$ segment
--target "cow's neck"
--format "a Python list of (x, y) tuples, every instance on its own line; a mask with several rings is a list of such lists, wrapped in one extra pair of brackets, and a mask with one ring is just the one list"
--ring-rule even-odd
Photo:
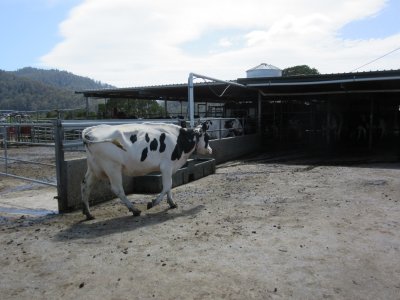
[(185, 129), (181, 128), (177, 139), (176, 145), (172, 153), (171, 158), (173, 161), (176, 160), (180, 160), (182, 157), (187, 158), (189, 157), (191, 153), (195, 150), (197, 142), (196, 135), (195, 137), (195, 132), (191, 129)]

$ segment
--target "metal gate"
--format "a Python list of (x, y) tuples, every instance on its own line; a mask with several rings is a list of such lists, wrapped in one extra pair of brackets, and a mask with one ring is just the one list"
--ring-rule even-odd
[(10, 164), (16, 162), (25, 164), (49, 166), (55, 168), (57, 164), (52, 164), (34, 161), (34, 160), (14, 158), (9, 155), (9, 151), (11, 147), (31, 146), (54, 147), (54, 125), (51, 123), (0, 123), (0, 145), (2, 149), (2, 153), (0, 155), (0, 159), (3, 165), (3, 169), (0, 173), (0, 175), (11, 177), (32, 182), (57, 187), (57, 181), (46, 181), (10, 173)]

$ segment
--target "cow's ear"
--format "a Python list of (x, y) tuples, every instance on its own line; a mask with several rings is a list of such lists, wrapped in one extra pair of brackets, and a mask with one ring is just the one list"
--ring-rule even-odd
[(180, 121), (180, 126), (183, 128), (187, 128), (186, 123), (186, 122), (187, 121), (184, 120)]

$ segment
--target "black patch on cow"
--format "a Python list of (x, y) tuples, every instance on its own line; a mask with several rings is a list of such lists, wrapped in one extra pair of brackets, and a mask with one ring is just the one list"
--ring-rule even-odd
[(196, 142), (195, 141), (195, 134), (193, 130), (191, 129), (186, 130), (182, 128), (181, 128), (177, 139), (177, 143), (173, 151), (171, 156), (171, 160), (179, 160), (181, 157), (183, 152), (185, 153), (189, 153), (195, 146)]
[(130, 140), (132, 143), (132, 144), (136, 142), (137, 140), (137, 135), (135, 134), (133, 135), (131, 135)]
[(233, 128), (233, 120), (228, 120), (230, 121), (226, 121), (224, 125), (224, 128), (227, 129)]
[(152, 151), (156, 151), (158, 147), (158, 143), (156, 138), (154, 138), (152, 142), (150, 144), (150, 150)]
[(164, 133), (163, 132), (160, 136), (159, 142), (160, 140), (160, 145), (159, 152), (161, 153), (165, 151), (166, 147), (165, 141), (166, 137), (166, 134)]
[(143, 149), (141, 157), (141, 161), (143, 162), (147, 157), (148, 152), (148, 148), (146, 147), (147, 148)]
[(204, 139), (205, 143), (205, 147), (207, 150), (208, 146), (210, 137), (209, 137), (208, 133), (205, 133)]
[(145, 138), (146, 142), (148, 143), (150, 140), (148, 133), (146, 133)]

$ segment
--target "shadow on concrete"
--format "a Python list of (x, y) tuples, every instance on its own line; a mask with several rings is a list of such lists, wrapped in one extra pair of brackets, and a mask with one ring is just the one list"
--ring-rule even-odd
[(194, 216), (200, 212), (204, 207), (203, 204), (177, 213), (168, 213), (169, 209), (151, 214), (147, 214), (140, 217), (126, 216), (104, 220), (96, 220), (85, 222), (80, 221), (69, 228), (60, 232), (55, 236), (55, 240), (63, 242), (80, 239), (88, 239), (106, 236), (111, 234), (137, 230), (143, 228), (164, 223), (178, 218)]

